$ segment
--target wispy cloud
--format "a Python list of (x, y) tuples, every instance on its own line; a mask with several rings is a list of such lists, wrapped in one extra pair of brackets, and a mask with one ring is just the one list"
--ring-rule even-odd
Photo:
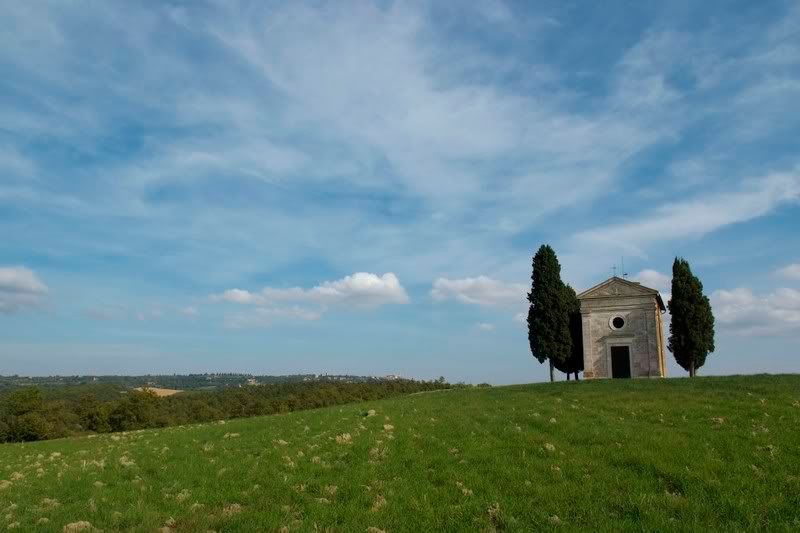
[[(33, 140), (45, 134), (41, 123), (75, 124), (74, 130), (48, 133), (93, 155), (93, 165), (71, 178), (71, 187), (52, 187), (48, 194), (29, 195), (27, 202), (54, 202), (75, 216), (130, 216), (133, 253), (163, 237), (182, 243), (168, 259), (156, 258), (167, 270), (202, 261), (235, 277), (253, 270), (242, 256), (259, 253), (255, 243), (268, 227), (288, 228), (273, 233), (274, 249), (309, 248), (348, 269), (354, 256), (373, 262), (390, 252), (404, 261), (402, 274), (421, 279), (439, 274), (448, 254), (475, 255), (483, 263), (490, 262), (479, 249), (495, 249), (497, 234), (513, 235), (548, 213), (600, 194), (630, 156), (663, 138), (665, 130), (653, 126), (651, 113), (625, 113), (625, 98), (608, 99), (588, 108), (578, 104), (587, 96), (553, 85), (553, 66), (533, 55), (520, 65), (489, 51), (476, 55), (474, 45), (444, 34), (426, 7), (394, 4), (386, 8), (360, 3), (344, 9), (313, 8), (307, 5), (251, 6), (246, 15), (234, 3), (184, 10), (176, 7), (133, 11), (126, 16), (101, 5), (79, 17), (66, 11), (14, 9), (13, 18), (20, 27), (43, 26), (43, 39), (33, 48), (14, 43), (16, 72), (37, 80), (46, 70), (51, 86), (78, 87), (97, 106), (64, 105), (48, 93), (48, 107), (24, 110), (18, 129)], [(116, 123), (154, 133), (124, 158), (108, 158), (91, 147), (112, 132)], [(514, 27), (530, 24), (530, 17), (516, 17), (500, 2), (475, 9), (480, 16)], [(97, 47), (93, 38), (75, 32), (86, 25), (115, 33), (115, 47)], [(324, 205), (327, 193), (307, 196), (308, 187), (335, 190), (351, 202)], [(78, 58), (90, 50), (101, 55), (105, 70), (83, 67)], [(298, 219), (292, 210), (300, 197), (319, 207)], [(530, 27), (539, 35), (553, 30), (552, 17), (547, 16)], [(623, 63), (611, 70), (620, 81), (639, 75)], [(242, 245), (235, 254), (220, 246), (218, 232)], [(215, 189), (234, 191), (243, 187), (247, 192), (223, 195), (231, 204), (219, 206)], [(337, 245), (360, 228), (351, 251)], [(432, 229), (426, 222), (434, 212), (446, 216)], [(466, 221), (475, 209), (485, 213), (480, 224)], [(292, 253), (270, 257), (273, 263), (292, 261)], [(212, 53), (198, 66), (196, 47)], [(70, 240), (70, 253), (80, 253), (81, 240)], [(544, 188), (551, 191), (547, 198), (529, 192)], [(509, 77), (523, 80), (521, 86), (500, 81)], [(399, 220), (411, 231), (396, 231)], [(205, 209), (187, 210), (186, 205), (203, 205)]]
[(33, 174), (35, 170), (35, 163), (31, 160), (20, 153), (17, 149), (12, 146), (4, 146), (0, 143), (0, 172), (7, 176), (29, 176)]
[(521, 284), (505, 283), (483, 275), (473, 278), (453, 279), (439, 278), (434, 281), (430, 296), (435, 300), (442, 301), (453, 299), (462, 303), (490, 307), (512, 307), (524, 304), (527, 293), (527, 287)]
[(148, 310), (140, 311), (136, 312), (135, 316), (136, 320), (141, 322), (154, 320), (158, 320), (164, 317), (164, 312), (160, 309), (150, 309)]
[(116, 320), (123, 318), (125, 310), (117, 308), (105, 307), (90, 307), (92, 308), (87, 308), (81, 311), (81, 314), (86, 317), (95, 320), (99, 320), (103, 321)]
[(186, 306), (179, 309), (179, 313), (184, 316), (189, 317), (195, 317), (199, 315), (200, 314), (197, 308), (193, 306)]
[(276, 321), (281, 319), (293, 321), (314, 321), (320, 319), (321, 315), (319, 311), (293, 306), (292, 307), (274, 308), (269, 308), (261, 307), (245, 312), (239, 312), (230, 314), (225, 317), (224, 322), (225, 327), (232, 329), (265, 328), (273, 326)]
[(647, 245), (671, 240), (698, 238), (729, 225), (748, 221), (766, 215), (782, 205), (797, 203), (800, 198), (800, 169), (789, 172), (775, 173), (759, 178), (748, 180), (737, 190), (657, 206), (644, 212), (643, 216), (634, 220), (611, 224), (580, 232), (574, 237), (579, 244), (601, 244), (633, 255), (642, 256)]
[(80, 314), (85, 317), (95, 320), (104, 321), (128, 321), (149, 322), (171, 318), (175, 316), (196, 317), (200, 314), (196, 307), (192, 306), (186, 306), (179, 308), (169, 306), (165, 307), (157, 305), (141, 305), (137, 307), (131, 307), (121, 304), (98, 304), (81, 310)]

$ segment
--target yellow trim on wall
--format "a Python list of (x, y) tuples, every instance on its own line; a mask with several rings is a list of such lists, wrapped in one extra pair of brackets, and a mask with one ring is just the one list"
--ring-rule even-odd
[(659, 367), (661, 377), (666, 377), (666, 369), (664, 349), (664, 343), (663, 330), (661, 316), (661, 310), (656, 302), (655, 308), (657, 328), (658, 345)]

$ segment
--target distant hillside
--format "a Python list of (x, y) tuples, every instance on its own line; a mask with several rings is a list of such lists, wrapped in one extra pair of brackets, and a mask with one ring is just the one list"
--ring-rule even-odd
[(36, 528), (61, 532), (67, 524), (86, 522), (102, 530), (171, 531), (410, 531), (559, 530), (592, 531), (681, 531), (799, 530), (800, 514), (800, 375), (582, 382), (448, 390), (274, 416), (220, 423), (0, 446), (0, 525), (26, 531)]
[(181, 390), (203, 390), (259, 384), (275, 384), (320, 381), (359, 383), (398, 378), (397, 376), (385, 376), (381, 377), (345, 375), (311, 374), (281, 375), (276, 376), (233, 373), (206, 373), (202, 374), (143, 375), (135, 376), (118, 375), (86, 376), (0, 376), (0, 391), (16, 388), (33, 386), (44, 387), (57, 387), (87, 385), (112, 385), (124, 388), (132, 388), (145, 386)]
[(0, 443), (35, 441), (82, 435), (90, 432), (103, 433), (155, 428), (282, 413), (362, 401), (382, 399), (397, 395), (451, 387), (444, 381), (418, 381), (402, 379), (355, 381), (324, 379), (317, 381), (302, 381), (268, 384), (254, 382), (244, 386), (189, 390), (167, 389), (148, 385), (128, 389), (114, 384), (93, 383), (78, 385), (17, 387), (0, 392)]

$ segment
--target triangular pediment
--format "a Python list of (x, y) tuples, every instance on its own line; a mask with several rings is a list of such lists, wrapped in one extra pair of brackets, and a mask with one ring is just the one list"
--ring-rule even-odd
[(608, 297), (641, 296), (658, 296), (658, 291), (643, 286), (638, 283), (632, 282), (622, 278), (617, 277), (613, 277), (577, 295), (579, 299), (599, 298)]

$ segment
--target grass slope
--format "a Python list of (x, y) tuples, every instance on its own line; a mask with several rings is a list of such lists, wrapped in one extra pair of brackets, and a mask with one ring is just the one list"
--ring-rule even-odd
[(580, 382), (434, 392), (360, 404), (214, 424), (0, 446), (0, 526), (60, 531), (69, 523), (84, 521), (99, 529), (151, 531), (164, 527), (190, 531), (311, 530), (368, 531), (492, 530), (665, 530), (797, 530), (800, 526), (800, 375), (747, 377)]

